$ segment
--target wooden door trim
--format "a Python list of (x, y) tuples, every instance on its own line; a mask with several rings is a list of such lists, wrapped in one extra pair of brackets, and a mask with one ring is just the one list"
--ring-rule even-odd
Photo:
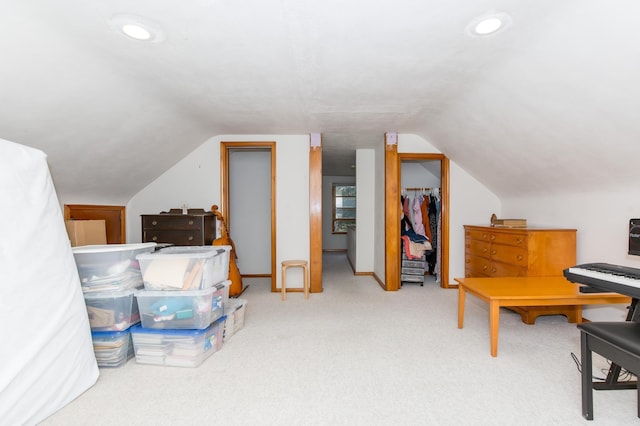
[[(98, 214), (101, 212), (115, 212), (119, 214), (120, 226), (120, 239), (121, 243), (126, 243), (126, 206), (99, 205), (77, 204), (64, 204), (63, 209), (63, 214), (64, 220), (75, 219), (74, 212), (79, 211), (94, 211)], [(102, 218), (98, 216), (97, 218)]]
[(229, 228), (229, 173), (229, 153), (231, 149), (261, 150), (269, 150), (271, 159), (271, 264), (271, 291), (276, 292), (276, 205), (276, 143), (272, 141), (258, 142), (260, 141), (240, 142), (226, 142), (220, 141), (220, 192), (221, 196), (220, 201), (220, 210)]

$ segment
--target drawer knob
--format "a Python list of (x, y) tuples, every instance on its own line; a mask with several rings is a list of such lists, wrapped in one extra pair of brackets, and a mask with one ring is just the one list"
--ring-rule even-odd
[(493, 255), (494, 255), (498, 252), (496, 250), (492, 250), (491, 253)]
[(482, 251), (484, 253), (488, 252), (487, 251), (487, 248), (483, 248)]
[(522, 255), (518, 255), (517, 258), (518, 262), (519, 261), (523, 260), (523, 256)]
[(153, 220), (151, 224), (155, 226), (156, 224), (157, 226), (157, 221), (155, 220)]
[(483, 265), (483, 270), (487, 270), (488, 266), (487, 268), (487, 265)]
[(152, 239), (153, 241), (157, 241), (158, 239), (158, 237), (157, 236), (153, 236)]
[(490, 238), (491, 240), (495, 240), (495, 235), (491, 235)]
[(496, 267), (495, 269), (494, 267), (492, 270), (493, 273), (496, 273), (497, 271)]
[(521, 244), (522, 242), (522, 241), (519, 237), (516, 241), (517, 244)]
[(188, 239), (190, 241), (191, 241), (195, 238), (193, 236), (189, 236)]
[(194, 221), (193, 223), (193, 220), (189, 220), (188, 224), (191, 225), (193, 225)]

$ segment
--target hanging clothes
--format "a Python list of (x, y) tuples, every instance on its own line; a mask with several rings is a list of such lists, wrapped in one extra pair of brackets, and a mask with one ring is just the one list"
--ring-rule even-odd
[(431, 274), (435, 274), (435, 268), (438, 256), (439, 245), (438, 244), (438, 209), (436, 205), (436, 198), (430, 195), (429, 199), (430, 199), (428, 208), (429, 220), (429, 225), (431, 229), (432, 238), (431, 240), (433, 251), (427, 255), (427, 262), (429, 266), (429, 271)]
[(422, 218), (421, 202), (424, 196), (420, 195), (415, 197), (413, 201), (412, 209), (413, 213), (413, 219), (414, 231), (418, 234), (427, 237), (425, 229)]
[(431, 241), (433, 240), (431, 230), (429, 224), (428, 206), (429, 202), (429, 195), (423, 194), (420, 205), (421, 215), (423, 225), (425, 232), (426, 237)]
[[(442, 227), (441, 222), (441, 203), (439, 191), (436, 188), (433, 193), (433, 198), (437, 199), (436, 200), (436, 204), (437, 232), (437, 239), (436, 243), (437, 247), (441, 247), (441, 231)], [(436, 282), (440, 283), (441, 275), (441, 260), (440, 251), (438, 250), (436, 254), (436, 262), (434, 268), (434, 273), (436, 277)]]
[(406, 196), (405, 195), (403, 202), (403, 206), (404, 218), (411, 226), (412, 229), (413, 227), (413, 223), (410, 205), (410, 197)]

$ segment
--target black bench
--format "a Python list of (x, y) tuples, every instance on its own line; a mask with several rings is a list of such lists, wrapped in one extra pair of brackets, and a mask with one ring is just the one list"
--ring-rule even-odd
[[(632, 321), (622, 322), (593, 322), (578, 324), (577, 326), (581, 331), (581, 359), (582, 369), (581, 373), (582, 385), (582, 413), (586, 420), (593, 420), (593, 392), (594, 386), (592, 376), (592, 352), (595, 352), (608, 359), (612, 362), (638, 376), (640, 372), (640, 323)], [(638, 393), (637, 412), (640, 418), (640, 379), (636, 385)]]

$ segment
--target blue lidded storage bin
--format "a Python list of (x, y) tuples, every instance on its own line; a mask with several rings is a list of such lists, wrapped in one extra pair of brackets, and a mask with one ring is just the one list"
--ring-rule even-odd
[(196, 367), (222, 347), (223, 339), (222, 333), (226, 317), (222, 316), (207, 328), (199, 330), (191, 329), (150, 329), (137, 325), (130, 328), (137, 363), (184, 367)]
[(134, 356), (134, 347), (132, 343), (132, 337), (129, 330), (123, 331), (92, 331), (91, 334), (95, 356), (99, 367), (119, 367), (123, 365)]

